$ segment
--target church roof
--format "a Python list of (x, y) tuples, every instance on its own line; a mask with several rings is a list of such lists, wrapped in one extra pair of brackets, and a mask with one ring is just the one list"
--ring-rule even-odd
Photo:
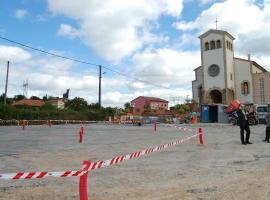
[[(250, 60), (252, 63), (252, 64), (256, 66), (256, 67), (264, 72), (268, 72), (269, 73), (266, 69), (257, 63), (257, 62)], [(248, 62), (250, 61), (247, 59), (240, 58), (234, 57), (234, 59), (236, 59)]]
[(194, 71), (199, 69), (203, 67), (201, 66), (200, 66), (196, 68), (195, 67)]
[(200, 39), (207, 36), (208, 35), (212, 33), (223, 34), (227, 35), (229, 37), (233, 40), (235, 39), (231, 34), (226, 31), (219, 30), (213, 29), (211, 29), (209, 30), (203, 34), (199, 36)]

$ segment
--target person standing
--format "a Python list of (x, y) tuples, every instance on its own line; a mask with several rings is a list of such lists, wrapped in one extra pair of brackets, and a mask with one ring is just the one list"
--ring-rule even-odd
[(270, 143), (269, 138), (270, 140), (270, 104), (268, 104), (268, 110), (266, 111), (268, 111), (265, 117), (266, 123), (266, 133), (265, 140), (262, 141)]
[[(244, 112), (244, 108), (242, 104), (240, 104), (239, 108), (236, 112), (238, 117), (238, 124), (240, 127), (240, 135), (241, 141), (243, 145), (249, 144), (253, 144), (249, 141), (250, 137), (250, 132), (249, 123), (247, 119), (246, 113)], [(246, 138), (244, 134), (245, 133), (246, 130)]]

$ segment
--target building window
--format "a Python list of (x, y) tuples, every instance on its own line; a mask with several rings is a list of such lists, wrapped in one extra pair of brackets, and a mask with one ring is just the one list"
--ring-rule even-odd
[(207, 41), (205, 44), (205, 51), (209, 50), (209, 43)]
[(226, 42), (226, 48), (230, 50), (233, 50), (233, 46), (231, 42), (227, 41)]
[(248, 81), (243, 81), (241, 85), (241, 90), (243, 95), (248, 95), (250, 92), (250, 85)]
[(233, 76), (231, 72), (230, 75), (230, 80), (233, 80)]
[(261, 104), (265, 104), (265, 98), (264, 83), (264, 79), (259, 79), (260, 91)]
[(217, 48), (221, 48), (221, 41), (219, 40), (217, 40)]
[(210, 43), (210, 47), (211, 49), (215, 49), (215, 41), (211, 41)]
[(231, 51), (231, 43), (228, 41), (226, 41), (226, 45), (227, 49), (230, 49)]

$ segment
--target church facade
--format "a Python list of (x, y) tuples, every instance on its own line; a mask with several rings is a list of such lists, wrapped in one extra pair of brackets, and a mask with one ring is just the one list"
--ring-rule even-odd
[(201, 47), (201, 65), (195, 69), (195, 79), (192, 83), (192, 87), (193, 99), (200, 104), (230, 104), (232, 100), (237, 99), (242, 103), (246, 103), (265, 104), (270, 102), (270, 73), (264, 68), (256, 62), (251, 60), (250, 56), (246, 59), (234, 57), (234, 46), (233, 42), (235, 38), (232, 35), (225, 31), (212, 29), (199, 36)]

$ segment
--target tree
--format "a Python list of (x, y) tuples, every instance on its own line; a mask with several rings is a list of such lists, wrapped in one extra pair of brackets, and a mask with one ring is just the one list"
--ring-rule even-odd
[(174, 111), (177, 113), (182, 114), (187, 113), (191, 110), (190, 109), (189, 105), (185, 104), (178, 104), (174, 106)]
[(0, 102), (4, 102), (4, 100), (5, 94), (3, 93), (0, 97)]
[(107, 107), (106, 106), (105, 111), (108, 116), (113, 116), (117, 113), (118, 109), (117, 108)]
[(132, 108), (130, 103), (128, 102), (127, 101), (124, 105), (124, 112), (125, 114), (130, 113)]
[(42, 99), (43, 101), (47, 101), (48, 100), (47, 95), (43, 96)]
[(27, 98), (23, 95), (19, 94), (20, 95), (15, 95), (14, 98), (15, 101), (17, 101)]
[(75, 111), (83, 111), (87, 110), (87, 105), (88, 107), (87, 101), (82, 98), (78, 97), (73, 98), (75, 99), (69, 100), (69, 101), (65, 103), (65, 107), (71, 109)]
[(128, 102), (127, 101), (124, 105), (125, 110), (126, 109), (130, 109), (131, 108), (131, 104)]
[(54, 106), (48, 103), (45, 103), (45, 105), (41, 107), (41, 110), (57, 110), (56, 106)]
[(36, 96), (31, 96), (30, 99), (35, 100), (40, 100), (40, 98)]
[(100, 106), (99, 103), (90, 103), (92, 104), (88, 105), (88, 108), (91, 110), (100, 110)]

